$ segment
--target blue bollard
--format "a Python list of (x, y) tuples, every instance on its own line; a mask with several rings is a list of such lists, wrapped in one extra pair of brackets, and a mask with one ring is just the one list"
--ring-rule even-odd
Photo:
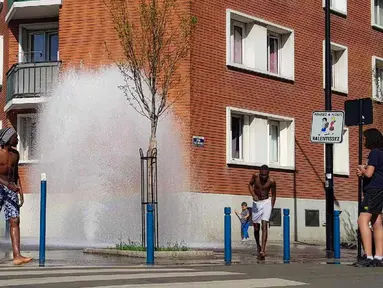
[(46, 179), (46, 174), (42, 172), (41, 177), (41, 192), (40, 213), (40, 228), (39, 259), (39, 264), (40, 268), (45, 266), (45, 261), (46, 239), (46, 190), (47, 186)]
[(231, 236), (231, 208), (229, 207), (225, 207), (224, 210), (224, 215), (225, 213), (224, 220), (224, 250), (225, 264), (229, 265), (230, 264), (231, 264), (232, 259), (232, 255)]
[(153, 214), (154, 208), (153, 204), (147, 204), (147, 243), (146, 247), (147, 255), (147, 264), (150, 265), (154, 265), (154, 216)]
[(340, 242), (340, 216), (341, 212), (337, 210), (335, 211), (334, 212), (334, 256), (335, 264), (340, 264), (341, 251)]
[(283, 254), (283, 260), (285, 264), (289, 263), (290, 261), (290, 218), (289, 213), (290, 213), (289, 209), (283, 209)]

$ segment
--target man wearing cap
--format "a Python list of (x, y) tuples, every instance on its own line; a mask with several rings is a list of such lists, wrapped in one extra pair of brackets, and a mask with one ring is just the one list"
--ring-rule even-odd
[[(13, 255), (13, 263), (16, 265), (24, 264), (30, 262), (32, 258), (22, 256), (20, 252), (20, 226), (19, 228), (20, 221), (19, 216), (20, 208), (23, 204), (24, 200), (23, 193), (21, 186), (18, 186), (19, 180), (18, 170), (19, 154), (13, 147), (17, 146), (18, 142), (17, 134), (14, 128), (6, 128), (0, 130), (0, 147), (1, 145), (0, 154), (0, 211), (4, 206), (4, 212), (6, 221), (9, 221), (10, 227), (10, 234), (12, 243)], [(18, 194), (20, 194), (20, 202), (19, 199)]]

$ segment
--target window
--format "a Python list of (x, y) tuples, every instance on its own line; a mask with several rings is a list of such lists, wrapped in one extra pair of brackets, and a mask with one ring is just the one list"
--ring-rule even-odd
[(281, 226), (281, 208), (273, 208), (272, 211), (270, 218), (270, 226)]
[(279, 60), (280, 40), (280, 36), (274, 33), (269, 33), (268, 38), (268, 72), (274, 73), (275, 74), (279, 74), (279, 64), (280, 60)]
[(374, 26), (378, 26), (382, 28), (383, 28), (383, 0), (371, 0), (372, 2), (372, 10), (371, 8), (372, 14), (372, 25)]
[(36, 136), (37, 130), (37, 116), (34, 114), (18, 114), (17, 128), (19, 137), (19, 144), (18, 148), (20, 155), (20, 161), (25, 161), (23, 162), (37, 160), (36, 146), (37, 134)]
[(383, 58), (379, 58), (374, 56), (372, 58), (372, 63), (373, 85), (372, 90), (373, 94), (372, 98), (376, 101), (383, 102)]
[[(348, 48), (339, 44), (331, 43), (331, 55), (332, 77), (332, 90), (339, 93), (348, 94)], [(323, 87), (325, 87), (325, 41), (323, 41)]]
[(27, 51), (24, 55), (24, 62), (40, 62), (57, 61), (58, 45), (58, 31), (27, 31), (28, 37), (27, 47)]
[(58, 33), (57, 23), (49, 23), (45, 24), (28, 24), (20, 25), (20, 49), (21, 47), (19, 62), (34, 62), (53, 62), (58, 61), (58, 46), (59, 42)]
[(270, 162), (273, 163), (279, 163), (279, 134), (280, 136), (279, 127), (279, 123), (275, 121), (270, 121), (269, 124), (269, 142), (270, 158)]
[(319, 215), (319, 210), (305, 210), (305, 226), (308, 227), (318, 227), (320, 226)]
[[(330, 0), (330, 9), (334, 12), (339, 13), (345, 15), (347, 15), (347, 0)], [(325, 7), (325, 0), (323, 0), (322, 3), (323, 3), (323, 7)]]
[(230, 66), (287, 79), (294, 80), (294, 30), (274, 24), (261, 19), (227, 9), (227, 65)]
[[(344, 128), (343, 133), (343, 139), (342, 143), (333, 144), (333, 173), (337, 175), (340, 175), (349, 176), (350, 171), (349, 170), (350, 165), (349, 158), (349, 132), (347, 128)], [(325, 171), (325, 151), (324, 153), (324, 173)]]
[(233, 115), (231, 118), (231, 129), (232, 149), (232, 158), (235, 159), (242, 159), (242, 136), (243, 118), (244, 117), (240, 116)]
[(244, 26), (242, 23), (238, 22), (233, 22), (233, 26), (232, 27), (233, 31), (232, 40), (232, 52), (233, 52), (232, 56), (233, 62), (239, 64), (243, 64), (243, 59), (244, 39)]
[(260, 166), (266, 164), (275, 168), (294, 169), (294, 120), (290, 118), (274, 115), (228, 107), (227, 110), (227, 164), (235, 164), (255, 166)]

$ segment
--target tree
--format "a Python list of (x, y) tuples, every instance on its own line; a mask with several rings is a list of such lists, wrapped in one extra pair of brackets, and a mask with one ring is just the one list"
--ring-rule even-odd
[(105, 4), (109, 9), (113, 19), (113, 23), (124, 52), (124, 59), (115, 61), (124, 78), (125, 85), (120, 86), (131, 106), (141, 115), (149, 119), (151, 124), (149, 147), (150, 151), (157, 147), (156, 137), (158, 120), (182, 94), (174, 95), (169, 99), (169, 92), (188, 76), (178, 74), (179, 65), (189, 56), (192, 35), (197, 19), (186, 12), (182, 12), (177, 0), (105, 0)]

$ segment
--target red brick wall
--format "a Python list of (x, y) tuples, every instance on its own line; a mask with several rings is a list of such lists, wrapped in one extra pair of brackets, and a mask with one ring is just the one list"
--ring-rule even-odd
[[(191, 133), (207, 137), (205, 148), (193, 148), (192, 155), (194, 166), (194, 181), (200, 183), (200, 189), (206, 192), (240, 194), (248, 194), (247, 184), (254, 170), (226, 166), (226, 107), (230, 106), (286, 116), (295, 118), (296, 144), (296, 196), (302, 198), (324, 199), (323, 145), (309, 143), (311, 111), (324, 109), (323, 65), (324, 15), (321, 1), (316, 0), (298, 1), (265, 1), (261, 0), (229, 1), (196, 1), (192, 8), (192, 14), (198, 17), (198, 29), (192, 52), (191, 113)], [(288, 83), (244, 72), (233, 71), (226, 67), (226, 12), (227, 8), (248, 14), (293, 29), (295, 33), (295, 83)], [(333, 109), (343, 110), (344, 100), (372, 96), (372, 74), (371, 59), (373, 55), (383, 57), (383, 33), (372, 29), (371, 24), (370, 4), (362, 1), (348, 1), (348, 17), (342, 17), (332, 14), (332, 41), (347, 46), (349, 53), (349, 92), (347, 96), (333, 94)], [(357, 178), (354, 173), (358, 163), (358, 129), (352, 126), (349, 131), (350, 139), (350, 177), (335, 179), (335, 195), (338, 200), (357, 200)], [(279, 197), (294, 197), (294, 174), (290, 172), (273, 171), (272, 175), (277, 179)], [(383, 106), (375, 104), (375, 128), (383, 128), (382, 112)]]

